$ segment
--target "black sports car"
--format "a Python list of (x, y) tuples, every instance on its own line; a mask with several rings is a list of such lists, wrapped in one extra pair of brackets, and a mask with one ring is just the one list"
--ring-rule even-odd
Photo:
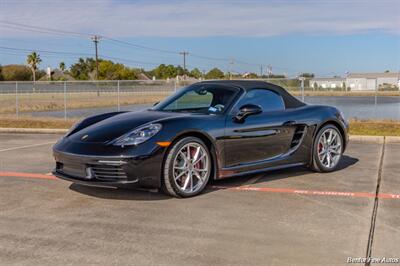
[(204, 81), (186, 87), (148, 110), (136, 112), (114, 112), (89, 117), (74, 126), (53, 148), (56, 165), (54, 175), (73, 182), (88, 185), (112, 187), (124, 187), (135, 186), (151, 188), (161, 188), (168, 194), (178, 197), (189, 197), (200, 193), (205, 187), (209, 179), (217, 179), (275, 169), (304, 165), (321, 172), (328, 172), (336, 169), (348, 142), (348, 125), (340, 111), (333, 107), (327, 106), (308, 105), (298, 100), (281, 87), (261, 81)]

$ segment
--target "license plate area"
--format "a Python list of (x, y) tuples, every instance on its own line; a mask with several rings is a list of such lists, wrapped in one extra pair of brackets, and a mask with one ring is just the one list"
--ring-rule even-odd
[(57, 171), (58, 171), (65, 174), (70, 176), (79, 178), (86, 179), (88, 178), (86, 165), (81, 164), (65, 163), (58, 163), (57, 166)]

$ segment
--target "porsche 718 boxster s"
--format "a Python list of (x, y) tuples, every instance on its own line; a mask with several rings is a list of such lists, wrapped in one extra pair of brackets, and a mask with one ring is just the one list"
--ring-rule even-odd
[(199, 194), (205, 187), (210, 179), (218, 179), (276, 169), (306, 165), (315, 171), (328, 172), (336, 169), (348, 142), (348, 124), (339, 110), (331, 106), (309, 105), (298, 100), (281, 87), (261, 81), (203, 81), (181, 89), (171, 96), (147, 110), (132, 112), (112, 112), (89, 117), (76, 124), (53, 148), (56, 165), (53, 174), (58, 177), (78, 184), (109, 187), (127, 187), (162, 188), (167, 194), (177, 197), (189, 197)]

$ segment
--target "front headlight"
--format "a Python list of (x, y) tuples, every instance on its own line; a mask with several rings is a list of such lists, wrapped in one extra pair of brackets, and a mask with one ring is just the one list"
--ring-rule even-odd
[(140, 144), (146, 141), (152, 137), (156, 134), (161, 130), (162, 126), (161, 124), (150, 124), (135, 129), (132, 131), (120, 137), (113, 142), (113, 145), (119, 146), (136, 145)]

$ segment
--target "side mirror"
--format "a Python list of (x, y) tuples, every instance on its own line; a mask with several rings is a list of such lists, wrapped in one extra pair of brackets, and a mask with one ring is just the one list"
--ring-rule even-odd
[(241, 123), (242, 121), (243, 123), (247, 116), (254, 115), (262, 113), (262, 111), (261, 107), (253, 104), (247, 104), (241, 107), (240, 107), (239, 111), (234, 118), (235, 121)]

